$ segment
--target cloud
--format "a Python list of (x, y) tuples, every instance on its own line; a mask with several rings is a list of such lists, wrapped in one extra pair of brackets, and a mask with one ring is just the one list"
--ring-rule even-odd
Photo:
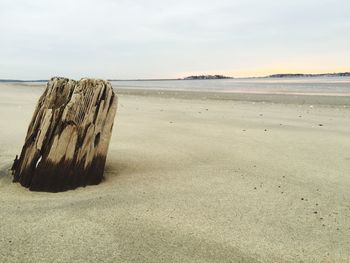
[(265, 68), (278, 67), (278, 63), (285, 65), (289, 63), (296, 68), (313, 68), (317, 69), (321, 58), (331, 67), (345, 67), (350, 66), (346, 59), (350, 54), (348, 47), (350, 43), (350, 18), (347, 13), (350, 8), (350, 2), (341, 0), (310, 0), (280, 1), (268, 0), (264, 1), (252, 0), (229, 1), (187, 0), (167, 1), (153, 0), (145, 1), (105, 0), (47, 1), (3, 0), (0, 4), (0, 78), (47, 78), (53, 75), (61, 75), (78, 78), (82, 76), (92, 76), (106, 78), (175, 77), (186, 72), (231, 72)]

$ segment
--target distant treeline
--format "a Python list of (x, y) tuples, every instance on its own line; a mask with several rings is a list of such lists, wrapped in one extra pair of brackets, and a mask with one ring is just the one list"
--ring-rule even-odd
[(344, 72), (340, 73), (333, 73), (315, 74), (275, 74), (265, 77), (268, 78), (291, 78), (308, 77), (350, 77), (350, 72)]
[(196, 75), (192, 76), (189, 76), (184, 78), (184, 80), (194, 80), (211, 79), (231, 79), (234, 77), (229, 77), (221, 75)]

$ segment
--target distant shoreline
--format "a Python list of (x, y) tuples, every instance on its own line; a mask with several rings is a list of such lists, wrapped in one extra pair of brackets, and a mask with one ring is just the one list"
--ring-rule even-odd
[(46, 82), (49, 80), (25, 80), (9, 79), (0, 79), (0, 82), (3, 83), (16, 83), (20, 82), (20, 83), (24, 82), (22, 83), (33, 82)]
[(341, 94), (343, 95), (328, 93), (330, 94), (310, 93), (287, 93), (265, 92), (246, 92), (242, 91), (232, 92), (208, 91), (195, 91), (173, 90), (145, 89), (127, 89), (118, 87), (117, 91), (118, 95), (140, 96), (151, 97), (158, 97), (169, 98), (186, 99), (215, 100), (257, 102), (262, 102), (284, 104), (292, 104), (301, 105), (305, 104), (314, 105), (343, 106), (349, 107), (350, 105), (349, 94)]

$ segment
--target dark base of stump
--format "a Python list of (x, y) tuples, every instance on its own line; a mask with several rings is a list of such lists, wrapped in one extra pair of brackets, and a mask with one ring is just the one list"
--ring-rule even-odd
[(15, 168), (16, 159), (12, 168), (14, 176), (13, 182), (17, 182), (31, 191), (48, 192), (55, 193), (75, 189), (79, 187), (84, 187), (90, 185), (96, 185), (102, 182), (105, 179), (103, 174), (105, 163), (105, 157), (96, 157), (90, 167), (86, 168), (81, 164), (75, 167), (72, 167), (71, 162), (60, 162), (58, 165), (48, 161), (44, 163), (40, 163), (41, 165), (36, 168), (32, 167), (26, 171), (23, 171), (20, 178), (16, 175)]

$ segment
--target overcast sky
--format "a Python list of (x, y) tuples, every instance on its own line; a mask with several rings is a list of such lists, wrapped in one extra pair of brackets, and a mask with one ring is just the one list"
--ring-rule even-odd
[(350, 0), (173, 0), (62, 0), (58, 1), (42, 0), (0, 0), (0, 78), (45, 79), (56, 75), (77, 78), (85, 77), (114, 78), (158, 78), (181, 77), (191, 74), (223, 74), (235, 76), (260, 75), (285, 72), (303, 72), (350, 71)]

